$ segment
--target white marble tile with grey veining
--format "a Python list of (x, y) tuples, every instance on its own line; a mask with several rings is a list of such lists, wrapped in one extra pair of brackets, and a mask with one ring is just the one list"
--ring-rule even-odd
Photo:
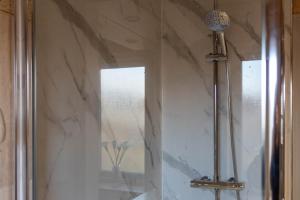
[[(204, 199), (214, 199), (212, 193), (205, 190), (196, 190), (189, 187), (189, 180), (205, 176), (213, 177), (213, 114), (212, 83), (213, 77), (212, 66), (205, 58), (212, 50), (212, 41), (211, 34), (205, 23), (205, 14), (212, 9), (212, 2), (192, 0), (165, 0), (163, 14), (163, 86), (163, 120), (162, 127), (163, 169), (164, 185), (169, 189), (163, 190), (164, 199), (192, 199), (200, 197)], [(229, 54), (228, 66), (230, 66), (233, 99), (234, 129), (235, 133), (239, 175), (240, 181), (246, 182), (246, 188), (241, 194), (242, 199), (261, 199), (260, 170), (261, 144), (260, 99), (260, 68), (260, 26), (261, 20), (260, 5), (259, 1), (227, 1), (219, 2), (219, 7), (230, 15), (231, 24), (225, 31)], [(221, 170), (222, 180), (226, 180), (233, 176), (229, 134), (227, 124), (227, 91), (225, 75), (225, 64), (220, 64), (220, 83), (220, 132), (222, 141), (221, 151), (222, 161)], [(235, 194), (231, 192), (222, 192), (222, 199), (232, 199)], [(251, 85), (259, 87), (251, 90)], [(258, 60), (257, 62), (247, 62), (245, 61)], [(253, 81), (258, 83), (253, 85)]]
[[(46, 200), (65, 199), (146, 199), (150, 200), (171, 199), (185, 200), (198, 198), (213, 199), (213, 191), (193, 189), (189, 186), (191, 179), (206, 175), (213, 177), (213, 139), (212, 66), (204, 57), (213, 50), (211, 34), (204, 21), (205, 16), (212, 6), (212, 2), (198, 0), (149, 0), (145, 1), (131, 0), (103, 0), (99, 1), (61, 0), (37, 1), (38, 11), (37, 29), (38, 105), (38, 133), (39, 150), (38, 156), (39, 197)], [(260, 199), (260, 153), (261, 149), (260, 132), (260, 98), (259, 90), (251, 90), (251, 82), (259, 81), (258, 62), (243, 62), (260, 59), (260, 3), (256, 1), (240, 1), (228, 0), (219, 4), (221, 8), (229, 13), (232, 21), (231, 25), (225, 32), (228, 45), (232, 84), (234, 121), (238, 153), (238, 165), (241, 181), (246, 181), (246, 189), (242, 193), (242, 198)], [(100, 73), (101, 69), (116, 69), (145, 66), (145, 95), (144, 124), (140, 121), (135, 109), (122, 100), (120, 109), (132, 110), (125, 121), (134, 125), (132, 130), (141, 134), (132, 137), (135, 147), (126, 152), (134, 151), (137, 143), (144, 151), (144, 176), (116, 173), (116, 178), (101, 171), (103, 165), (101, 156), (105, 155), (109, 163), (109, 157), (101, 146), (103, 138), (102, 131), (105, 130), (105, 145), (114, 142), (114, 131), (120, 128), (114, 125), (110, 130), (109, 124), (114, 124), (120, 118), (113, 109), (113, 118), (104, 116), (101, 78)], [(232, 169), (229, 134), (227, 130), (226, 85), (224, 65), (220, 65), (220, 78), (221, 118), (220, 131), (222, 135), (222, 178), (226, 180), (232, 176)], [(233, 193), (223, 192), (224, 199), (232, 199)], [(135, 160), (126, 154), (127, 158), (134, 164)], [(110, 144), (118, 146), (123, 140)], [(107, 105), (106, 112), (112, 112)], [(128, 102), (134, 100), (127, 97)]]
[[(37, 40), (37, 58), (38, 88), (38, 134), (38, 177), (39, 181), (38, 194), (39, 198), (47, 200), (62, 199), (111, 199), (136, 198), (144, 192), (147, 198), (161, 199), (161, 174), (160, 115), (161, 111), (160, 100), (160, 86), (159, 82), (160, 72), (160, 46), (160, 7), (155, 0), (144, 2), (122, 0), (122, 1), (64, 1), (48, 0), (41, 2), (37, 1)], [(101, 141), (110, 137), (103, 135), (112, 131), (103, 132), (102, 128), (106, 126), (103, 120), (107, 119), (113, 126), (114, 131), (119, 129), (115, 124), (118, 117), (110, 118), (103, 114), (105, 110), (109, 112), (114, 111), (106, 107), (101, 107), (101, 102), (105, 100), (103, 95), (101, 77), (101, 69), (117, 69), (137, 67), (145, 66), (145, 130), (140, 131), (141, 135), (136, 137), (129, 141), (135, 142), (125, 155), (124, 160), (128, 159), (127, 163), (135, 162), (133, 155), (134, 149), (144, 148), (145, 171), (143, 175), (120, 172), (113, 174), (102, 169), (105, 165), (101, 162), (111, 162), (102, 158), (106, 154)], [(140, 128), (140, 123), (136, 116), (135, 108), (123, 102), (129, 115), (133, 116), (127, 120), (133, 131)], [(123, 142), (121, 134), (115, 143)], [(129, 98), (129, 103), (134, 100)]]

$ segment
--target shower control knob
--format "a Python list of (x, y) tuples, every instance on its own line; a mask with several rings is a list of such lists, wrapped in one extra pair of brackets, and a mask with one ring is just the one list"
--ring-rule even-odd
[(208, 176), (204, 176), (200, 179), (203, 181), (210, 181), (210, 180)]
[(228, 179), (228, 182), (236, 182), (235, 178), (233, 177), (232, 177)]

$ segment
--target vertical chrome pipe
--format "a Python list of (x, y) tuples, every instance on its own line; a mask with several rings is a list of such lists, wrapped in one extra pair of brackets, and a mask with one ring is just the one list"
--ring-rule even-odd
[[(218, 61), (214, 61), (213, 64), (213, 98), (214, 126), (214, 181), (219, 182), (220, 180), (220, 143), (219, 124), (219, 108), (218, 104), (219, 94), (218, 71), (219, 73), (218, 65)], [(213, 31), (213, 53), (217, 55), (217, 33)], [(215, 193), (215, 200), (220, 200), (220, 190), (216, 188)]]
[(283, 159), (281, 155), (281, 150), (283, 134), (282, 119), (283, 115), (281, 107), (283, 102), (282, 101), (283, 89), (282, 91), (283, 83), (284, 62), (283, 55), (284, 57), (283, 42), (284, 27), (283, 18), (283, 0), (264, 0), (264, 16), (263, 39), (263, 59), (265, 78), (266, 78), (265, 85), (264, 107), (265, 111), (264, 122), (265, 122), (264, 126), (265, 130), (263, 130), (265, 143), (264, 164), (264, 200), (277, 200), (282, 199), (283, 180), (280, 168)]
[[(219, 72), (218, 66), (218, 62), (214, 60), (213, 65), (213, 110), (214, 116), (213, 114), (214, 119), (213, 124), (214, 122), (214, 181), (219, 182), (220, 180), (220, 144), (219, 125), (219, 117), (218, 96), (218, 92), (219, 88), (218, 84), (218, 70)], [(218, 44), (217, 38), (217, 34), (214, 30), (213, 35), (213, 54), (217, 54), (218, 52), (218, 47), (217, 42)], [(219, 189), (215, 189), (215, 200), (220, 200), (220, 191)], [(213, 5), (213, 9), (216, 10), (218, 5), (217, 4), (217, 0), (214, 0)]]
[(27, 198), (27, 137), (27, 73), (26, 34), (26, 0), (16, 0), (15, 3), (15, 55), (14, 78), (14, 120), (16, 143), (15, 157), (16, 165), (16, 200), (26, 200)]
[[(219, 73), (219, 68), (218, 61), (214, 61), (213, 64), (213, 96), (214, 106), (213, 110), (214, 114), (214, 181), (219, 182), (220, 180), (220, 143), (219, 122), (219, 83), (218, 79)], [(217, 54), (218, 52), (218, 35), (216, 31), (213, 31), (213, 54)], [(220, 191), (219, 189), (215, 189), (215, 200), (220, 200)], [(218, 7), (218, 0), (214, 0), (213, 3), (213, 8), (215, 11)]]

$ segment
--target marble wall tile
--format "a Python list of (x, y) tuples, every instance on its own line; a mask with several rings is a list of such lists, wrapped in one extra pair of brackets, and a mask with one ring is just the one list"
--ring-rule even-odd
[[(189, 185), (190, 180), (206, 175), (213, 177), (212, 66), (204, 57), (213, 50), (211, 34), (204, 21), (205, 16), (213, 5), (205, 0), (103, 0), (99, 1), (65, 0), (37, 0), (36, 42), (37, 54), (37, 150), (38, 200), (110, 199), (185, 200), (199, 198), (207, 200), (214, 199), (214, 193), (208, 190), (192, 189)], [(229, 50), (229, 65), (231, 69), (234, 120), (238, 165), (240, 180), (246, 182), (246, 189), (241, 193), (242, 199), (261, 200), (261, 163), (260, 74), (259, 70), (261, 30), (261, 4), (259, 0), (226, 0), (219, 3), (220, 8), (228, 12), (232, 21), (231, 25), (225, 32)], [(101, 165), (101, 86), (100, 70), (127, 67), (145, 66), (146, 71), (145, 80), (145, 133), (142, 137), (145, 151), (145, 172), (143, 180), (134, 180), (124, 173), (117, 177), (117, 183), (109, 180), (100, 173)], [(0, 107), (0, 174), (0, 192), (1, 199), (12, 200), (12, 169), (13, 163), (11, 159), (13, 142), (10, 132), (10, 84), (11, 67), (9, 51), (10, 47), (11, 1), (3, 0), (0, 3), (0, 22), (1, 26), (0, 39), (7, 48), (1, 48), (1, 62)], [(220, 65), (221, 112), (222, 158), (222, 180), (233, 177), (229, 135), (227, 125), (225, 65)], [(234, 192), (222, 192), (222, 199), (229, 200), (234, 198)]]
[[(38, 128), (38, 198), (47, 200), (67, 199), (111, 199), (186, 200), (200, 198), (207, 200), (213, 199), (214, 195), (212, 191), (189, 188), (190, 180), (205, 175), (213, 177), (212, 64), (206, 61), (205, 56), (212, 51), (212, 41), (211, 34), (203, 20), (213, 5), (205, 0), (120, 0), (83, 1), (79, 0), (51, 0), (43, 1), (37, 0), (37, 34)], [(227, 0), (220, 2), (220, 8), (228, 12), (232, 21), (231, 25), (225, 32), (228, 44), (233, 98), (234, 128), (236, 134), (238, 167), (241, 181), (246, 182), (246, 188), (241, 194), (243, 199), (261, 200), (261, 153), (260, 84), (260, 66), (261, 14), (260, 1), (238, 0)], [(99, 148), (101, 128), (100, 120), (101, 104), (101, 89), (99, 73), (101, 69), (121, 68), (125, 66), (146, 66), (145, 129), (144, 141), (145, 155), (145, 174), (141, 189), (136, 189), (136, 184), (123, 173), (118, 183), (105, 181), (99, 171), (101, 167)], [(227, 130), (226, 87), (224, 63), (220, 67), (221, 106), (222, 166), (222, 180), (233, 177), (229, 134)], [(235, 194), (231, 192), (222, 192), (222, 199), (232, 199)]]
[[(213, 108), (212, 91), (212, 65), (206, 61), (205, 56), (212, 52), (212, 43), (211, 34), (204, 21), (206, 13), (212, 8), (212, 4), (199, 0), (165, 0), (163, 8), (163, 45), (162, 70), (163, 106), (162, 137), (163, 159), (163, 199), (193, 199), (201, 197), (203, 199), (215, 199), (212, 191), (193, 189), (189, 187), (190, 180), (206, 175), (212, 178), (213, 174), (213, 124), (212, 112)], [(229, 50), (229, 59), (228, 64), (231, 70), (233, 101), (234, 127), (237, 143), (236, 142), (238, 165), (238, 169), (240, 176), (240, 180), (246, 182), (246, 189), (241, 193), (242, 199), (261, 199), (260, 170), (261, 152), (260, 87), (260, 42), (261, 10), (259, 1), (239, 1), (230, 0), (219, 2), (220, 9), (227, 11), (231, 18), (231, 25), (225, 32)], [(229, 134), (227, 130), (226, 88), (224, 65), (220, 65), (220, 71), (221, 119), (220, 130), (222, 138), (222, 165), (221, 169), (222, 179), (226, 180), (233, 176), (232, 169)], [(222, 199), (232, 199), (235, 194), (231, 192), (222, 192)], [(257, 60), (257, 62), (244, 62)], [(252, 85), (253, 81), (257, 84)]]
[[(38, 198), (46, 200), (65, 199), (132, 199), (143, 193), (143, 199), (161, 199), (161, 173), (160, 116), (161, 110), (160, 95), (161, 91), (160, 80), (160, 4), (157, 0), (141, 1), (116, 0), (110, 1), (46, 0), (48, 1), (37, 1), (37, 63), (37, 76), (38, 88), (37, 93), (38, 111), (37, 131), (38, 151)], [(101, 171), (101, 142), (102, 138), (101, 133), (101, 82), (100, 69), (115, 69), (125, 67), (136, 67), (145, 66), (145, 132), (142, 136), (145, 153), (145, 172), (142, 179), (136, 179), (137, 183), (126, 173), (116, 174), (116, 177), (106, 177), (105, 173)]]
[(11, 44), (11, 30), (12, 20), (11, 5), (11, 1), (5, 0), (0, 2), (0, 41), (1, 45), (0, 54), (0, 71), (1, 69), (0, 78), (0, 199), (7, 200), (13, 200), (13, 195), (14, 165), (13, 152), (14, 144), (13, 135), (11, 131), (11, 101), (12, 81)]

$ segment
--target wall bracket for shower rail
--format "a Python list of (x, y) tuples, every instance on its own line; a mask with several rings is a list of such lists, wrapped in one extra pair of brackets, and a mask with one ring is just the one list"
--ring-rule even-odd
[(224, 62), (228, 60), (228, 57), (226, 55), (222, 54), (211, 54), (213, 53), (209, 54), (206, 56), (206, 60), (209, 62)]
[(244, 189), (245, 188), (245, 184), (241, 182), (237, 182), (229, 180), (230, 181), (213, 181), (209, 179), (205, 179), (201, 178), (203, 179), (195, 179), (191, 181), (191, 187), (196, 188), (212, 189), (225, 190), (229, 190), (240, 191)]

